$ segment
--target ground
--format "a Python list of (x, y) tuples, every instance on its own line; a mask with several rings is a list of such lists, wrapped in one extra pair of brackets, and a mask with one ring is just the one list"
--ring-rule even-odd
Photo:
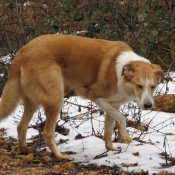
[[(32, 142), (28, 144), (29, 147), (28, 152), (22, 155), (18, 155), (16, 151), (18, 146), (17, 140), (7, 137), (9, 138), (0, 137), (0, 175), (44, 175), (42, 174), (49, 175), (104, 175), (145, 175), (150, 174), (146, 171), (142, 170), (139, 172), (126, 172), (124, 171), (119, 167), (117, 165), (112, 167), (106, 166), (99, 166), (91, 164), (89, 165), (77, 164), (71, 163), (71, 161), (56, 159), (53, 154), (52, 154), (45, 149), (38, 149), (38, 145), (41, 148), (46, 146), (44, 141), (40, 138), (37, 136), (33, 138)], [(161, 171), (158, 175), (170, 175), (170, 173)], [(1, 129), (1, 135), (3, 134), (5, 130)], [(74, 154), (71, 152), (67, 152), (67, 154)]]
[[(143, 152), (141, 152), (145, 144), (146, 150), (146, 154), (150, 154), (150, 159), (155, 157), (161, 159), (164, 164), (158, 167), (158, 172), (160, 168), (160, 173), (154, 174), (155, 175), (175, 175), (174, 170), (172, 174), (161, 170), (161, 168), (165, 168), (168, 170), (175, 165), (175, 157), (171, 154), (168, 155), (169, 149), (165, 155), (165, 151), (156, 151), (153, 156), (149, 152), (147, 153), (147, 149), (154, 149), (156, 145), (160, 148), (163, 143), (161, 139), (167, 137), (167, 148), (172, 145), (170, 149), (170, 153), (174, 153), (174, 127), (175, 119), (174, 113), (171, 114), (158, 112), (159, 116), (152, 111), (149, 115), (150, 121), (152, 121), (151, 116), (151, 113), (155, 123), (151, 124), (143, 117), (146, 116), (142, 113), (143, 123), (137, 123), (132, 120), (127, 120), (127, 127), (130, 128), (130, 133), (132, 136), (132, 128), (136, 135), (136, 136), (142, 134), (150, 134), (149, 138), (154, 139), (151, 141), (145, 138), (143, 139), (138, 139), (141, 137), (132, 137), (132, 141), (136, 143), (129, 146), (136, 149), (131, 151), (127, 150), (128, 155), (123, 153), (112, 155), (114, 160), (116, 160), (112, 167), (103, 165), (99, 166), (95, 164), (90, 164), (86, 165), (81, 163), (77, 164), (67, 160), (63, 160), (57, 159), (46, 149), (46, 145), (42, 137), (35, 134), (30, 140), (28, 144), (29, 148), (28, 152), (22, 155), (18, 155), (17, 152), (18, 144), (17, 140), (5, 134), (7, 130), (0, 127), (0, 175), (69, 175), (146, 175), (151, 174), (145, 169), (141, 170), (138, 172), (134, 172), (125, 171), (120, 168), (122, 163), (124, 162), (123, 167), (125, 166), (129, 171), (129, 168), (134, 166), (138, 167), (142, 156), (143, 158), (144, 156)], [(153, 110), (163, 111), (162, 106), (169, 112), (167, 108), (173, 106), (169, 104), (174, 104), (174, 95), (171, 99), (167, 95), (168, 99), (163, 98), (164, 100), (158, 98), (156, 103), (157, 109)], [(82, 122), (88, 118), (83, 119), (82, 115), (78, 115), (77, 121), (78, 125), (75, 125), (70, 125), (69, 129), (74, 126), (74, 131), (79, 125), (79, 133), (84, 133), (84, 130), (81, 130), (80, 123), (84, 123), (86, 132), (91, 130), (87, 122)], [(87, 134), (88, 136), (84, 137), (80, 134), (79, 135), (73, 133), (73, 143), (77, 139), (83, 140), (83, 138), (91, 140), (94, 136), (96, 140), (97, 135), (95, 134), (91, 137), (91, 135)], [(97, 127), (104, 127), (99, 124), (101, 121), (100, 119), (94, 117), (94, 127), (96, 126), (98, 133), (102, 130)], [(36, 123), (35, 125), (30, 125), (30, 127), (34, 128), (40, 132), (42, 132), (38, 130), (43, 130), (44, 122), (39, 124)], [(68, 135), (69, 130), (64, 127), (64, 130), (56, 127), (56, 131), (60, 134), (64, 135)], [(100, 154), (98, 153), (93, 155), (98, 155), (97, 160), (101, 158), (106, 157), (111, 158), (107, 153)], [(123, 157), (124, 155), (130, 158), (127, 165), (126, 160), (119, 161), (121, 159), (116, 159), (117, 156)], [(0, 126), (3, 127), (11, 127), (9, 120)], [(70, 152), (63, 152), (74, 157), (75, 152), (68, 151)], [(66, 142), (67, 141), (63, 139), (59, 139), (59, 144)], [(92, 147), (87, 147), (90, 152), (94, 150), (94, 146)], [(99, 115), (95, 110), (91, 110), (94, 115)], [(101, 135), (98, 135), (98, 142), (101, 143)], [(122, 144), (117, 141), (119, 140), (114, 140), (115, 143), (116, 141), (118, 146)], [(131, 159), (130, 157), (141, 157), (138, 159)], [(14, 113), (16, 114), (14, 120), (17, 120), (18, 113)], [(71, 120), (74, 124), (74, 120), (72, 117)], [(174, 93), (174, 83), (172, 87)], [(19, 116), (21, 112), (18, 108)], [(76, 148), (81, 150), (81, 146)], [(101, 149), (100, 153), (104, 150), (106, 149)], [(169, 123), (165, 123), (165, 121), (169, 121)], [(15, 130), (11, 130), (12, 134)], [(107, 160), (111, 160), (106, 158), (105, 163)], [(88, 158), (84, 156), (85, 160)], [(163, 133), (165, 137), (162, 137)], [(76, 147), (73, 147), (73, 151)], [(96, 159), (93, 156), (92, 159)], [(116, 166), (120, 164), (120, 167)], [(79, 110), (83, 113), (84, 111)], [(60, 138), (66, 138), (64, 137), (59, 137)], [(140, 149), (138, 148), (140, 145)], [(132, 161), (137, 160), (139, 161)]]

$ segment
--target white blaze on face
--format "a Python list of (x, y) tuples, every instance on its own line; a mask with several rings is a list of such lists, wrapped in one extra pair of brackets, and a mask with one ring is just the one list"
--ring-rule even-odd
[(150, 88), (151, 84), (152, 84), (154, 83), (150, 81), (153, 81), (149, 79), (147, 75), (147, 72), (146, 74), (145, 83), (145, 87), (144, 87), (141, 99), (140, 105), (142, 109), (147, 109), (151, 108), (154, 104), (154, 101), (152, 97), (152, 93)]

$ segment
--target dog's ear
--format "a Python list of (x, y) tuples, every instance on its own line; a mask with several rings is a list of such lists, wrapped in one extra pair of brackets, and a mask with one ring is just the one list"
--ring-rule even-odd
[(153, 68), (154, 67), (157, 80), (159, 82), (163, 83), (164, 81), (164, 74), (160, 66), (156, 64), (153, 64)]
[(134, 75), (134, 70), (132, 64), (128, 64), (124, 65), (122, 69), (122, 73), (121, 76), (124, 76), (128, 78), (126, 79), (131, 79)]

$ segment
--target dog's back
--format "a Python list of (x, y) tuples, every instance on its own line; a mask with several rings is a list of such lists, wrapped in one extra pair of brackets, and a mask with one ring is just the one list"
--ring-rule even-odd
[[(115, 65), (116, 57), (123, 51), (132, 50), (126, 43), (118, 41), (110, 41), (99, 39), (93, 39), (68, 35), (45, 35), (37, 38), (31, 41), (22, 48), (19, 52), (23, 58), (23, 62), (21, 66), (22, 74), (27, 71), (30, 77), (26, 78), (28, 79), (32, 78), (39, 74), (40, 71), (47, 71), (48, 74), (47, 68), (58, 65), (58, 68), (54, 69), (60, 69), (65, 83), (71, 87), (71, 88), (76, 90), (78, 95), (88, 98), (92, 99), (92, 95), (87, 96), (88, 89), (83, 87), (91, 87), (98, 79), (103, 77), (103, 80), (100, 80), (100, 82), (104, 82), (104, 84), (109, 84), (105, 81), (112, 79), (115, 84), (116, 73), (115, 75)], [(102, 93), (98, 87), (98, 92), (94, 92), (96, 96), (100, 96), (105, 93)], [(109, 67), (114, 70), (107, 73), (107, 72)], [(28, 81), (32, 82), (33, 80)]]

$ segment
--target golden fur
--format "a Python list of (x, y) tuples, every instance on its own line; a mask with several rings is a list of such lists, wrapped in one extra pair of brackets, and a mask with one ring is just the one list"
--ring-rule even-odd
[[(136, 99), (139, 105), (144, 109), (148, 109), (152, 105), (152, 94), (156, 87), (158, 81), (163, 81), (163, 73), (160, 67), (149, 63), (149, 61), (135, 59), (134, 57), (138, 57), (126, 43), (118, 41), (110, 41), (98, 39), (91, 39), (68, 35), (44, 35), (36, 38), (21, 48), (15, 57), (10, 68), (8, 80), (3, 92), (0, 107), (0, 121), (8, 116), (12, 113), (21, 98), (24, 103), (24, 113), (18, 127), (18, 140), (19, 144), (18, 153), (24, 152), (27, 148), (26, 141), (26, 134), (28, 125), (34, 113), (38, 106), (43, 106), (46, 116), (46, 121), (43, 135), (47, 144), (56, 157), (61, 158), (67, 158), (67, 156), (60, 153), (56, 145), (54, 137), (55, 124), (63, 102), (64, 94), (64, 84), (68, 84), (70, 88), (75, 90), (76, 94), (91, 100), (100, 106), (106, 112), (105, 129), (104, 138), (107, 149), (114, 149), (112, 142), (112, 133), (114, 121), (117, 121), (119, 138), (123, 142), (131, 142), (126, 128), (126, 119), (117, 111), (121, 104)], [(125, 59), (122, 58), (122, 53), (126, 54)], [(126, 58), (129, 56), (133, 57), (130, 61)]]

